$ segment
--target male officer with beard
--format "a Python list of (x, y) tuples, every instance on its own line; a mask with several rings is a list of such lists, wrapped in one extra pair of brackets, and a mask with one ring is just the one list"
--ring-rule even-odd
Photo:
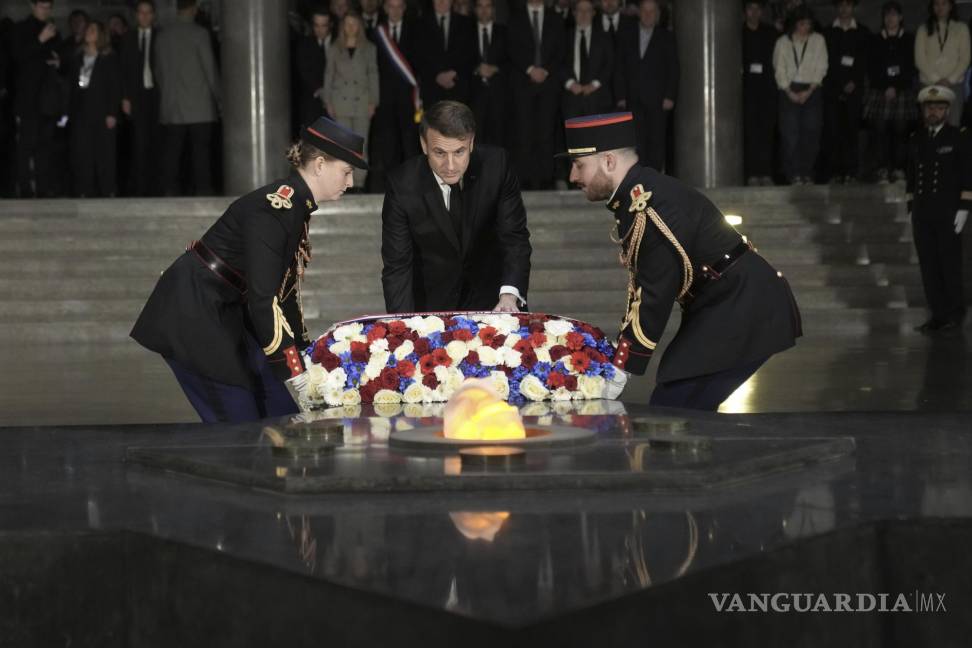
[(924, 289), (932, 317), (915, 330), (924, 334), (959, 328), (964, 320), (965, 308), (962, 275), (961, 235), (972, 203), (972, 145), (964, 128), (960, 129), (947, 123), (951, 102), (955, 99), (952, 90), (943, 86), (928, 86), (919, 93), (925, 128), (914, 132), (909, 141), (906, 171), (908, 211), (911, 215), (914, 240), (919, 259)]
[(567, 152), (572, 161), (571, 178), (592, 202), (604, 201), (616, 220), (621, 263), (629, 272), (627, 305), (613, 365), (618, 369), (605, 396), (616, 397), (624, 387), (628, 373), (644, 374), (676, 301), (682, 308), (681, 326), (660, 363), (651, 405), (714, 411), (772, 355), (789, 348), (802, 333), (799, 312), (787, 282), (726, 221), (723, 215), (705, 196), (677, 180), (640, 164), (633, 147), (635, 131), (631, 112), (568, 119), (565, 125)]

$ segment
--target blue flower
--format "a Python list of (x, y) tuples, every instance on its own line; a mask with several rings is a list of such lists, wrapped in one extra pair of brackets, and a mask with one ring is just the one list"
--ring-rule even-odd
[(531, 372), (533, 375), (541, 379), (541, 381), (546, 382), (548, 376), (551, 371), (551, 365), (548, 363), (538, 362), (533, 368)]
[(614, 378), (617, 370), (613, 365), (606, 363), (602, 365), (602, 375), (606, 380), (610, 380)]
[(429, 340), (430, 349), (434, 350), (443, 347), (441, 336), (440, 332), (434, 332), (427, 335), (428, 342)]
[(347, 365), (351, 363), (351, 355), (349, 351), (340, 354), (339, 357), (342, 366), (346, 367)]
[(455, 317), (456, 325), (449, 328), (450, 331), (454, 331), (460, 329), (465, 329), (471, 331), (474, 335), (478, 334), (479, 328), (475, 321), (464, 317)]
[(587, 333), (583, 333), (582, 336), (583, 336), (584, 344), (589, 347), (597, 348), (597, 342), (591, 334)]
[(389, 367), (393, 368), (397, 366), (398, 362), (398, 361), (394, 354), (391, 354), (386, 364), (387, 367)]
[(526, 368), (521, 366), (521, 367), (516, 368), (513, 372), (511, 380), (514, 380), (518, 383), (525, 377), (527, 376), (529, 372)]
[(405, 359), (411, 362), (415, 365), (418, 366), (420, 359), (417, 353), (412, 353), (408, 355), (407, 355)]
[(407, 388), (412, 385), (415, 381), (410, 378), (401, 378), (399, 384), (399, 389), (400, 393), (404, 393)]

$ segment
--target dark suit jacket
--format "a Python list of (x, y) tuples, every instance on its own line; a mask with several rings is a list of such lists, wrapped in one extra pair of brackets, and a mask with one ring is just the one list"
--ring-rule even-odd
[(529, 281), (531, 248), (525, 213), (517, 180), (502, 149), (482, 146), (474, 149), (463, 183), (463, 241), (458, 241), (439, 187), (424, 155), (412, 158), (388, 174), (382, 217), (382, 279), (386, 308), (389, 313), (465, 310), (491, 310), (497, 303), (501, 286), (515, 286), (526, 300)]
[(585, 85), (597, 79), (602, 86), (590, 96), (575, 95), (564, 89), (564, 111), (567, 118), (608, 110), (611, 105), (611, 88), (613, 81), (614, 54), (610, 36), (593, 23), (590, 33), (590, 41), (588, 49), (588, 58), (587, 75), (583, 78), (577, 78), (574, 59), (575, 51), (574, 43), (576, 36), (576, 28), (570, 30), (567, 35), (565, 47), (566, 53), (561, 71), (561, 85), (566, 86), (567, 81), (572, 80)]
[[(403, 77), (375, 35), (374, 41), (377, 49), (380, 92), (380, 101), (382, 105), (406, 106), (409, 111), (413, 110), (412, 93), (412, 87)], [(412, 68), (413, 73), (419, 74), (417, 67), (417, 52), (420, 39), (420, 25), (414, 21), (406, 19), (401, 23), (398, 47)], [(392, 35), (386, 19), (382, 24), (389, 29), (389, 39)]]
[[(544, 12), (543, 24), (541, 32), (541, 66), (550, 73), (543, 86), (555, 89), (561, 87), (559, 72), (565, 53), (565, 29), (563, 19), (551, 9), (547, 8)], [(534, 62), (534, 43), (533, 32), (528, 11), (522, 8), (510, 17), (509, 36), (510, 42), (509, 51), (513, 66), (512, 77), (526, 83), (530, 83), (526, 71)]]
[(640, 23), (635, 23), (618, 34), (618, 49), (615, 64), (615, 100), (626, 100), (629, 104), (637, 102), (652, 109), (662, 110), (662, 103), (665, 98), (677, 100), (679, 77), (679, 66), (674, 35), (669, 30), (656, 26), (643, 59), (640, 55)]
[(19, 116), (33, 117), (39, 114), (50, 116), (58, 116), (64, 108), (64, 98), (58, 73), (45, 63), (59, 50), (60, 42), (56, 36), (42, 45), (37, 38), (44, 27), (43, 23), (30, 16), (14, 26), (10, 50), (14, 62), (13, 68), (15, 75), (13, 105), (15, 114)]
[[(426, 13), (421, 22), (421, 37), (418, 43), (417, 56), (423, 103), (430, 106), (438, 101), (448, 99), (467, 102), (469, 98), (469, 86), (477, 55), (473, 33), (475, 23), (471, 18), (454, 13), (450, 13), (448, 47), (444, 51), (441, 35), (434, 12)], [(455, 86), (447, 91), (436, 83), (436, 77), (439, 73), (453, 69), (458, 73)]]
[(104, 127), (106, 116), (120, 117), (122, 90), (121, 72), (117, 54), (111, 52), (97, 55), (88, 88), (82, 89), (77, 85), (84, 55), (76, 54), (69, 63), (68, 74), (71, 90), (71, 104), (70, 117), (73, 128)]
[[(139, 92), (143, 87), (143, 58), (139, 48), (139, 31), (137, 27), (131, 29), (123, 36), (121, 46), (122, 89), (124, 97), (135, 103), (138, 99)], [(153, 85), (158, 86), (155, 82), (155, 56), (157, 39), (162, 31), (157, 27), (153, 27), (149, 44), (149, 65), (153, 73)]]
[(325, 39), (323, 46), (319, 45), (316, 38), (312, 36), (305, 36), (298, 41), (296, 48), (296, 79), (297, 83), (296, 94), (299, 100), (302, 115), (310, 115), (309, 108), (314, 107), (315, 118), (324, 112), (323, 103), (320, 97), (314, 97), (314, 93), (324, 87), (324, 77), (327, 59), (327, 49), (330, 43), (330, 39)]
[(474, 75), (472, 82), (472, 96), (475, 97), (486, 92), (505, 92), (508, 88), (509, 74), (508, 35), (506, 26), (493, 22), (490, 45), (484, 58), (480, 53), (481, 29), (477, 23), (474, 28), (474, 50), (476, 55), (474, 70), (480, 63), (486, 63), (497, 66), (500, 70), (490, 79), (488, 84), (484, 84), (481, 77)]

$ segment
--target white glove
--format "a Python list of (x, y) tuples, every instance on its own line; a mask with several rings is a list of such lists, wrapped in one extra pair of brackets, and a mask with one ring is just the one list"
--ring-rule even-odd
[(968, 215), (968, 210), (959, 210), (956, 214), (954, 222), (955, 230), (955, 234), (961, 234), (967, 219)]
[(308, 376), (306, 371), (283, 382), (294, 401), (303, 412), (311, 411), (309, 401), (306, 395), (309, 387)]
[(621, 395), (626, 385), (628, 378), (628, 373), (616, 368), (613, 378), (605, 381), (605, 386), (602, 395), (603, 399), (615, 400)]

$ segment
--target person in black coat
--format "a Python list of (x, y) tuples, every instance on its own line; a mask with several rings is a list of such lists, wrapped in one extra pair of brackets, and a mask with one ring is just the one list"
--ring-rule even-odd
[(542, 0), (530, 0), (525, 7), (512, 16), (509, 26), (511, 69), (517, 126), (516, 139), (518, 168), (521, 182), (525, 189), (544, 190), (553, 188), (555, 143), (558, 126), (557, 116), (563, 84), (560, 73), (565, 51), (566, 36), (563, 21), (554, 11), (545, 9)]
[(122, 67), (122, 110), (131, 121), (131, 143), (128, 188), (130, 193), (138, 196), (157, 195), (162, 192), (158, 182), (160, 170), (158, 163), (159, 153), (162, 142), (162, 129), (159, 119), (159, 94), (155, 79), (155, 43), (160, 31), (155, 25), (155, 5), (149, 0), (140, 0), (135, 7), (135, 28), (128, 31), (122, 39), (121, 59)]
[(697, 190), (640, 163), (631, 145), (635, 132), (631, 113), (577, 118), (566, 123), (568, 153), (573, 161), (570, 180), (581, 187), (590, 202), (603, 202), (615, 220), (622, 262), (629, 272), (627, 306), (613, 363), (618, 372), (609, 382), (605, 397), (616, 397), (625, 386), (627, 373), (644, 375), (676, 302), (681, 306), (681, 325), (658, 367), (657, 385), (651, 399), (652, 406), (714, 410), (774, 354), (792, 347), (802, 332), (798, 308), (786, 280), (728, 223), (719, 209)]
[(898, 2), (893, 1), (883, 4), (883, 27), (878, 34), (874, 35), (869, 58), (869, 73), (870, 87), (866, 96), (863, 116), (870, 126), (874, 148), (878, 182), (903, 179), (907, 145), (907, 132), (918, 116), (916, 97), (914, 89), (917, 75), (914, 56), (914, 35), (906, 32), (902, 24), (902, 8)]
[(764, 0), (750, 0), (745, 3), (745, 20), (743, 26), (743, 86), (744, 108), (744, 174), (749, 185), (771, 185), (773, 170), (773, 148), (778, 110), (777, 105), (778, 93), (774, 76), (773, 61), (774, 48), (779, 35), (775, 28), (762, 20)]
[(509, 78), (508, 35), (506, 26), (495, 22), (493, 0), (477, 0), (475, 6), (477, 21), (475, 29), (477, 54), (477, 65), (473, 73), (473, 80), (471, 86), (471, 104), (477, 121), (477, 143), (482, 144), (500, 146), (505, 145), (507, 115), (509, 107)]
[(309, 125), (323, 113), (323, 102), (322, 98), (327, 57), (327, 50), (332, 38), (331, 15), (322, 9), (314, 10), (311, 16), (312, 33), (298, 40), (295, 51), (296, 76), (297, 86), (295, 92), (298, 105), (298, 119), (301, 127)]
[(430, 106), (441, 100), (451, 100), (467, 103), (469, 99), (469, 88), (476, 57), (474, 33), (474, 20), (451, 11), (451, 0), (433, 0), (433, 11), (425, 14), (421, 20), (422, 32), (417, 49), (418, 71), (421, 81), (422, 102)]
[(512, 313), (525, 306), (529, 284), (531, 250), (525, 212), (516, 178), (502, 149), (474, 145), (476, 126), (471, 109), (456, 102), (442, 102), (427, 109), (422, 122), (422, 145), (426, 155), (411, 159), (389, 174), (382, 214), (382, 282), (387, 313), (496, 310)]
[(610, 36), (593, 23), (594, 11), (592, 0), (577, 0), (574, 9), (574, 27), (568, 31), (565, 60), (560, 73), (565, 92), (563, 96), (562, 111), (565, 118), (609, 111), (611, 106), (614, 53)]
[(57, 181), (54, 154), (56, 121), (64, 113), (65, 105), (59, 71), (62, 65), (57, 29), (51, 20), (52, 1), (33, 0), (31, 15), (15, 26), (12, 36), (11, 50), (15, 73), (14, 86), (13, 111), (17, 121), (17, 190), (21, 197), (49, 197), (56, 193)]
[[(368, 176), (372, 191), (384, 192), (384, 175), (405, 160), (420, 154), (420, 149), (416, 119), (417, 109), (416, 98), (419, 94), (412, 82), (416, 74), (416, 54), (421, 37), (420, 25), (406, 16), (406, 0), (386, 0), (384, 6), (384, 19), (379, 26), (398, 50), (394, 54), (376, 34), (375, 38), (379, 79), (379, 102), (373, 122), (374, 134), (372, 138), (375, 154), (372, 173)], [(411, 79), (396, 62), (394, 56), (400, 55), (407, 65)]]
[(867, 56), (873, 42), (869, 29), (857, 22), (854, 16), (855, 0), (836, 0), (837, 16), (832, 26), (824, 31), (828, 52), (829, 67), (824, 83), (825, 115), (825, 141), (829, 162), (828, 175), (833, 182), (855, 182), (858, 178), (858, 139), (860, 134), (864, 92), (868, 69)]
[(679, 66), (674, 35), (669, 31), (658, 26), (659, 8), (657, 0), (642, 0), (639, 6), (639, 20), (637, 26), (622, 31), (618, 37), (618, 50), (615, 65), (615, 95), (619, 106), (633, 113), (636, 132), (636, 147), (641, 163), (664, 172), (666, 155), (667, 113), (673, 109), (677, 98), (679, 79)]
[(600, 27), (605, 34), (609, 36), (616, 48), (617, 42), (617, 36), (626, 29), (632, 28), (637, 25), (637, 19), (632, 16), (625, 13), (621, 10), (622, 4), (621, 0), (601, 0), (598, 10), (595, 17), (594, 24)]
[(238, 422), (296, 413), (297, 407), (287, 388), (299, 398), (306, 387), (301, 353), (310, 343), (304, 325), (300, 294), (305, 267), (310, 258), (309, 221), (319, 202), (338, 200), (353, 184), (353, 167), (366, 168), (362, 138), (323, 116), (302, 131), (300, 140), (287, 154), (294, 171), (286, 178), (277, 180), (234, 201), (214, 225), (163, 273), (130, 334), (143, 347), (163, 355), (203, 422)]
[(0, 197), (13, 197), (13, 170), (14, 166), (13, 121), (11, 113), (12, 73), (11, 65), (10, 40), (13, 24), (11, 20), (6, 17), (0, 17)]
[(111, 49), (109, 35), (103, 23), (93, 20), (87, 26), (81, 51), (70, 60), (68, 77), (71, 84), (70, 119), (70, 154), (74, 194), (80, 197), (111, 196), (117, 195), (117, 137), (122, 95), (121, 71), (118, 56)]

